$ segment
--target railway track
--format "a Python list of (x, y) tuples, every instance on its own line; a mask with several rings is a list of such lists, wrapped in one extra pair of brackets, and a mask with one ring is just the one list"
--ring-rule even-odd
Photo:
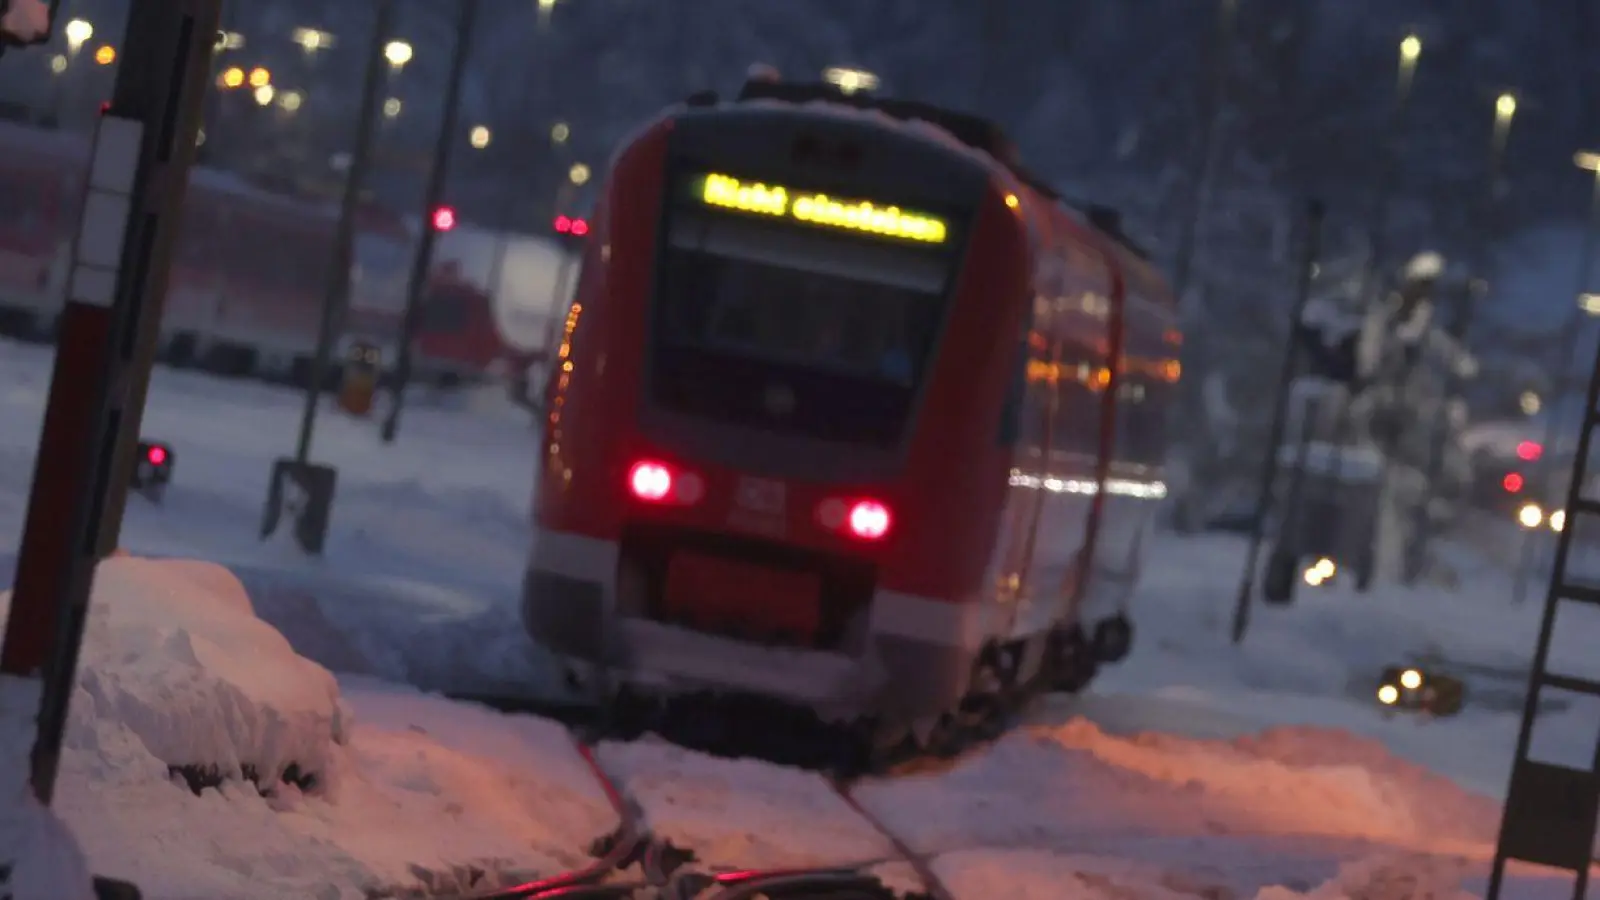
[[(562, 723), (572, 731), (574, 743), (618, 815), (619, 826), (591, 849), (594, 861), (582, 868), (527, 883), (464, 896), (458, 900), (599, 900), (606, 897), (633, 900), (956, 900), (934, 871), (929, 857), (912, 849), (856, 798), (854, 790), (862, 778), (875, 774), (891, 777), (920, 769), (913, 760), (885, 760), (881, 766), (863, 767), (858, 758), (838, 758), (815, 746), (776, 747), (766, 729), (743, 718), (741, 732), (767, 737), (738, 747), (728, 740), (705, 740), (709, 735), (676, 733), (661, 720), (601, 720), (592, 708), (499, 697), (456, 695), (453, 699), (485, 705), (507, 714), (535, 715)], [(721, 757), (749, 756), (802, 769), (824, 770), (829, 789), (892, 850), (888, 855), (830, 865), (729, 871), (712, 869), (689, 848), (680, 848), (652, 833), (646, 813), (631, 795), (625, 780), (606, 770), (595, 749), (600, 740), (635, 740), (649, 730), (683, 747)], [(917, 891), (896, 891), (872, 870), (898, 864), (908, 867), (922, 887)], [(973, 740), (959, 749), (949, 744), (934, 759), (950, 761), (982, 748), (1001, 730), (973, 731)], [(794, 741), (793, 721), (780, 723), (780, 733)]]

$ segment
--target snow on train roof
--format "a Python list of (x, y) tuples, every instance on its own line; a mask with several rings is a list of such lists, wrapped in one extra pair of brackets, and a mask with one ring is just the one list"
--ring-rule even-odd
[[(918, 134), (985, 167), (1014, 189), (1025, 189), (1053, 202), (1053, 208), (1083, 234), (1109, 238), (1128, 258), (1122, 261), (1131, 269), (1143, 269), (1140, 282), (1158, 280), (1146, 253), (1119, 230), (1109, 230), (1096, 223), (1090, 213), (1065, 200), (1056, 190), (1022, 165), (1008, 136), (995, 123), (978, 116), (913, 101), (891, 101), (893, 110), (821, 85), (748, 82), (738, 98), (724, 106), (776, 110), (803, 110)], [(968, 138), (956, 133), (955, 124), (972, 133)], [(986, 138), (987, 147), (974, 142)]]

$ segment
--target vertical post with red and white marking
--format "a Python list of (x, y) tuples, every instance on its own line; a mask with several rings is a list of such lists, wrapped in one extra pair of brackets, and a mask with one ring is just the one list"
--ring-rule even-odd
[(220, 0), (136, 0), (132, 3), (116, 86), (96, 129), (78, 233), (73, 241), (66, 298), (5, 635), (0, 645), (0, 674), (42, 680), (41, 702), (29, 776), (39, 801), (51, 801), (95, 568), (105, 546), (113, 547), (120, 525), (119, 494), (126, 490), (138, 437), (140, 386), (148, 379), (189, 170), (195, 153), (200, 111), (220, 10)]

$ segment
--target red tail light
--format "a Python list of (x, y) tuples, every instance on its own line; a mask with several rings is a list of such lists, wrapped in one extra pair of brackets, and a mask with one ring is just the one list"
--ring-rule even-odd
[(1519, 474), (1514, 472), (1506, 475), (1503, 480), (1503, 486), (1506, 491), (1513, 493), (1520, 492), (1524, 485), (1524, 478)]
[(1523, 441), (1518, 444), (1516, 452), (1518, 457), (1525, 461), (1537, 461), (1542, 455), (1542, 446), (1538, 443), (1531, 441)]
[(840, 532), (858, 540), (871, 542), (883, 539), (891, 530), (893, 517), (887, 506), (877, 500), (865, 499), (852, 501), (830, 498), (819, 504), (816, 511), (816, 517), (819, 524), (826, 529)]
[(666, 499), (671, 494), (674, 480), (671, 471), (662, 464), (647, 461), (635, 464), (629, 473), (629, 488), (635, 497), (650, 502), (659, 502)]
[(628, 474), (628, 490), (635, 498), (648, 503), (691, 505), (699, 501), (704, 492), (704, 484), (700, 477), (690, 472), (676, 471), (665, 463), (653, 460), (641, 460), (631, 467)]
[(888, 507), (876, 501), (864, 500), (856, 503), (850, 508), (846, 522), (850, 535), (862, 540), (875, 541), (887, 536), (893, 521)]

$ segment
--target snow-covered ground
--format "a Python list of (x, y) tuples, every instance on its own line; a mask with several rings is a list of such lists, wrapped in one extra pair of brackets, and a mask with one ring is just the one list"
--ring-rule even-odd
[[(486, 393), (449, 406), (421, 400), (407, 415), (397, 444), (381, 444), (374, 423), (325, 412), (313, 456), (341, 470), (331, 538), (324, 559), (308, 560), (281, 539), (261, 542), (256, 533), (271, 459), (291, 449), (300, 406), (294, 394), (255, 384), (158, 371), (144, 432), (174, 444), (176, 479), (161, 506), (132, 498), (121, 557), (102, 566), (55, 809), (78, 836), (96, 872), (136, 880), (151, 898), (360, 897), (365, 890), (467, 881), (493, 883), (572, 866), (616, 820), (563, 731), (550, 723), (446, 701), (416, 688), (493, 692), (549, 683), (549, 673), (515, 622), (536, 436), (526, 417)], [(1536, 604), (1512, 608), (1505, 576), (1491, 567), (1464, 568), (1460, 586), (1356, 595), (1338, 586), (1306, 592), (1294, 608), (1260, 610), (1242, 648), (1225, 635), (1243, 549), (1234, 538), (1160, 538), (1134, 609), (1141, 633), (1134, 657), (1102, 678), (1091, 696), (1047, 702), (1028, 726), (959, 766), (862, 785), (854, 808), (817, 776), (747, 761), (719, 761), (653, 742), (602, 746), (599, 761), (626, 784), (657, 835), (694, 849), (704, 864), (734, 867), (882, 862), (897, 854), (866, 816), (878, 819), (931, 863), (959, 897), (1443, 897), (1479, 889), (1509, 764), (1524, 665), (1538, 620)], [(3, 343), (0, 347), (0, 556), (15, 552), (48, 368), (46, 350)], [(1379, 668), (1430, 654), (1473, 667), (1474, 706), (1451, 721), (1382, 716), (1371, 697)], [(0, 840), (40, 814), (22, 802), (17, 685), (1, 687)], [(1538, 742), (1554, 762), (1590, 751), (1600, 712), (1574, 702), (1542, 722)], [(170, 768), (212, 765), (236, 772), (247, 762), (270, 792), (234, 779), (195, 794)], [(1600, 624), (1563, 620), (1572, 653), (1594, 644)], [(1559, 896), (1563, 884), (1522, 875), (1515, 896)], [(885, 877), (909, 887), (906, 867), (887, 866)], [(288, 762), (301, 786), (278, 783)]]

